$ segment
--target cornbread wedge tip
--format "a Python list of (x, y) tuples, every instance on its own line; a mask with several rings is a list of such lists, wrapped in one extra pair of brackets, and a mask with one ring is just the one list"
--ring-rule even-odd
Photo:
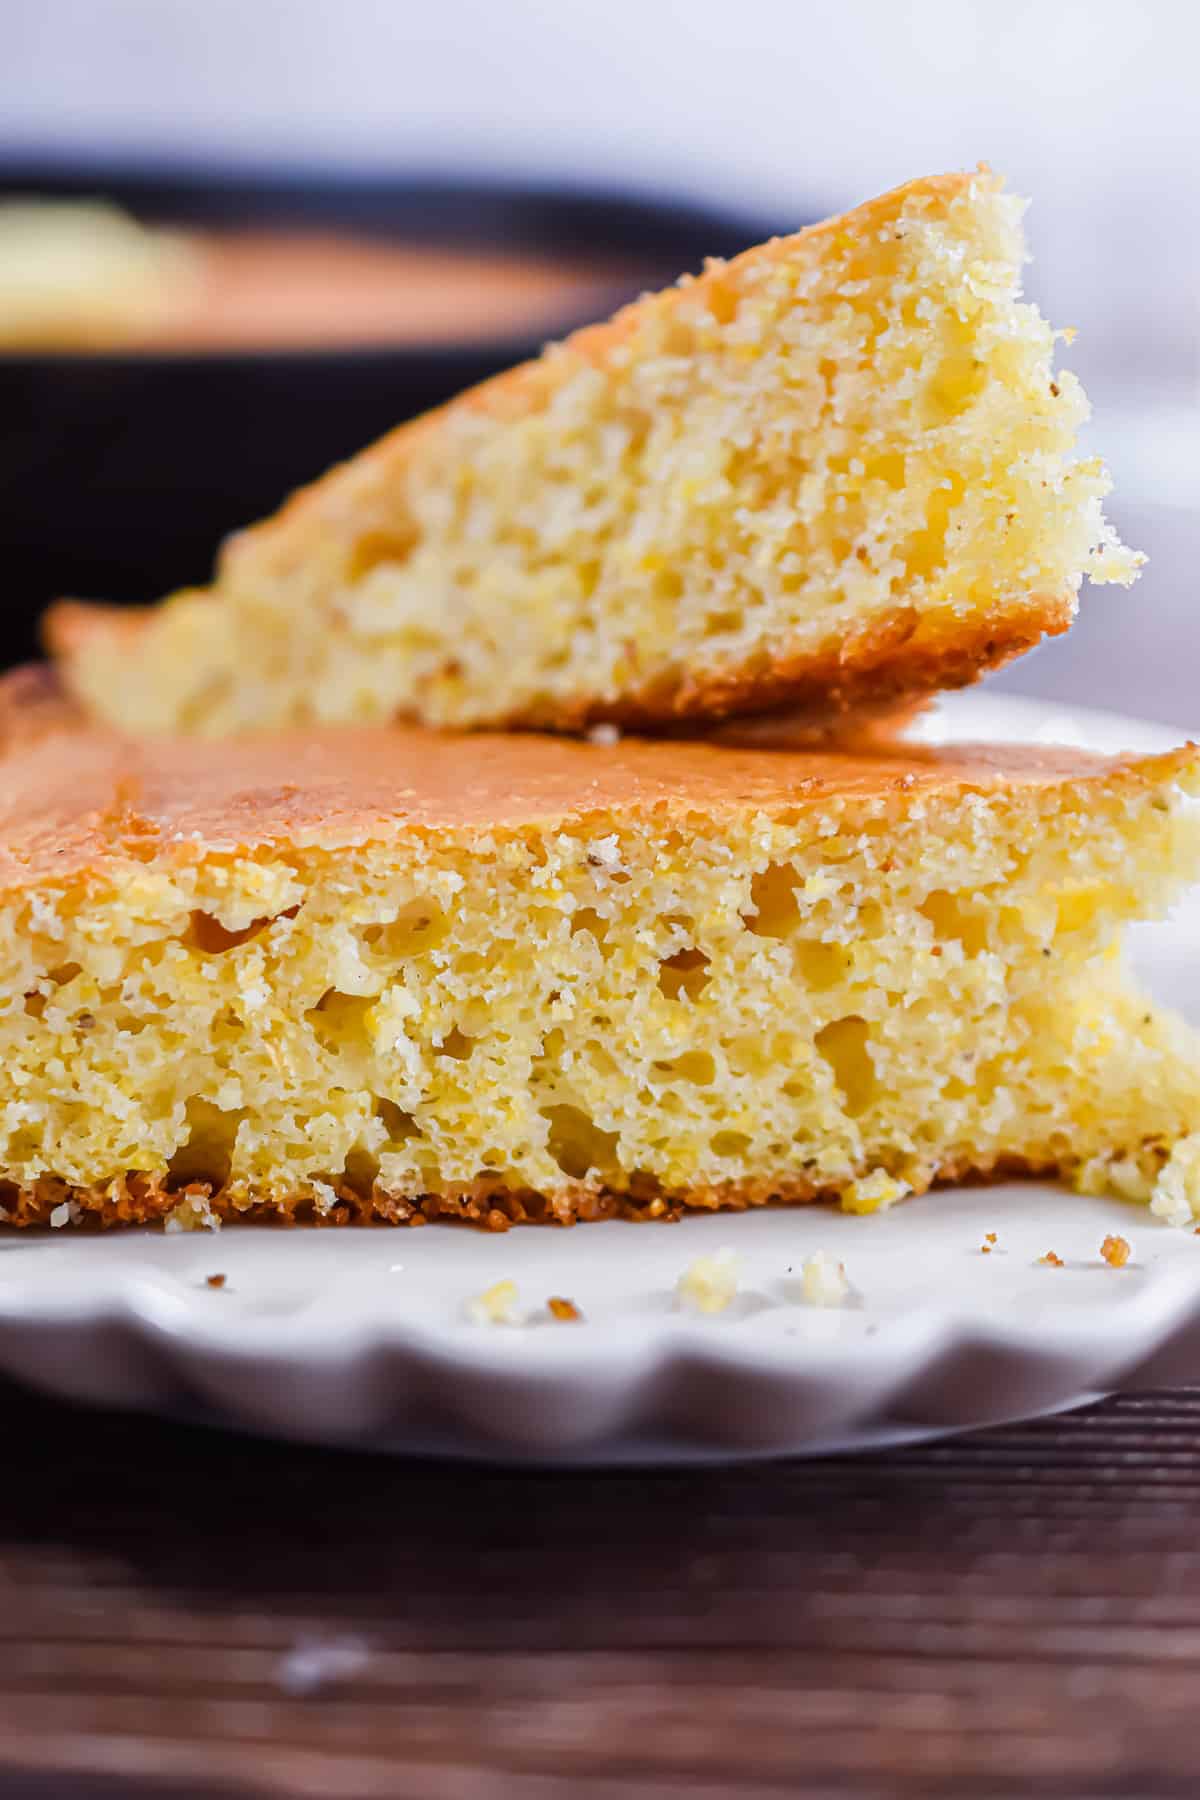
[(1076, 378), (1052, 368), (1053, 330), (1020, 296), (1022, 203), (982, 171), (916, 181), (836, 219), (763, 245), (631, 307), (386, 437), (226, 544), (211, 589), (185, 591), (146, 613), (62, 603), (50, 613), (46, 637), (73, 690), (95, 716), (131, 730), (221, 733), (303, 723), (417, 721), (442, 727), (531, 726), (577, 730), (601, 720), (647, 728), (792, 706), (836, 714), (961, 685), (1070, 624), (1081, 578), (1129, 583), (1142, 560), (1120, 546), (1100, 509), (1109, 481), (1098, 459), (1072, 460), (1087, 405)]
[(1200, 865), (1198, 752), (1107, 762), (1064, 752), (928, 752), (866, 757), (625, 740), (615, 745), (398, 729), (149, 742), (84, 731), (54, 735), (0, 762), (0, 1205), (9, 1224), (166, 1219), (173, 1227), (281, 1215), (312, 1223), (461, 1217), (493, 1225), (833, 1198), (870, 1212), (935, 1182), (1006, 1171), (1052, 1172), (1147, 1198), (1165, 1166), (1172, 1205), (1186, 1209), (1200, 1118), (1200, 1041), (1135, 991), (1118, 960), (1123, 925), (1161, 911)]

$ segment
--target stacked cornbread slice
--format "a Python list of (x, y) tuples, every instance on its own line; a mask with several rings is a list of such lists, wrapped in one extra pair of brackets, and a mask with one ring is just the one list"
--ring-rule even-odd
[(402, 729), (147, 743), (101, 734), (51, 737), (6, 768), (1, 818), (0, 929), (6, 973), (0, 1199), (12, 1219), (173, 1217), (185, 1223), (271, 1210), (306, 1219), (464, 1215), (496, 1224), (829, 1197), (865, 1211), (943, 1178), (1016, 1169), (1082, 1174), (1113, 1168), (1148, 1192), (1175, 1143), (1197, 1123), (1197, 1042), (1133, 991), (1113, 957), (1126, 921), (1161, 911), (1200, 864), (1200, 826), (1181, 790), (1200, 786), (1198, 753), (1107, 763), (1069, 755), (801, 754), (631, 741), (611, 748), (528, 737), (442, 736)]
[[(1069, 458), (1083, 399), (1050, 365), (1051, 331), (1018, 299), (1019, 209), (983, 174), (915, 184), (846, 217), (711, 270), (383, 441), (228, 547), (214, 587), (138, 616), (60, 607), (49, 625), (74, 707), (31, 680), (9, 692), (8, 753), (0, 765), (0, 1038), (7, 1077), (0, 1117), (0, 1203), (14, 1223), (223, 1218), (559, 1220), (830, 1198), (866, 1213), (938, 1181), (1011, 1170), (1055, 1173), (1189, 1213), (1200, 1147), (1200, 1039), (1140, 995), (1120, 965), (1123, 927), (1160, 914), (1200, 868), (1200, 753), (1107, 761), (1062, 753), (907, 750), (858, 719), (983, 670), (1069, 620), (1081, 574), (1128, 580), (1138, 565), (1102, 522), (1103, 470)], [(500, 724), (593, 729), (592, 741), (444, 728)], [(783, 705), (804, 710), (802, 751), (760, 717)], [(615, 721), (673, 729), (670, 741), (620, 737)], [(734, 713), (747, 743), (701, 741)], [(856, 730), (813, 748), (815, 720)]]
[(1080, 579), (1131, 581), (1141, 559), (1120, 547), (1100, 512), (1108, 481), (1099, 462), (1071, 460), (1086, 402), (1074, 377), (1052, 369), (1053, 330), (1019, 295), (1022, 205), (982, 173), (916, 182), (841, 218), (763, 246), (635, 306), (386, 438), (226, 545), (212, 589), (179, 594), (151, 613), (59, 607), (49, 617), (50, 640), (69, 684), (97, 717), (141, 729), (211, 734), (296, 724), (414, 720), (439, 727), (524, 726), (574, 729), (603, 720), (643, 728), (791, 705), (833, 710), (960, 685), (1070, 623)]

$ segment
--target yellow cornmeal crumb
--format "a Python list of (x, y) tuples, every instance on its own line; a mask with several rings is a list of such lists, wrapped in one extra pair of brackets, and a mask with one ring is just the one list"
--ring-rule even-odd
[(173, 1233), (202, 1230), (215, 1231), (221, 1228), (221, 1218), (212, 1210), (207, 1193), (186, 1193), (164, 1220), (164, 1230), (168, 1233)]
[(801, 1284), (804, 1299), (807, 1304), (819, 1307), (833, 1307), (842, 1305), (851, 1291), (843, 1263), (830, 1257), (826, 1252), (818, 1250), (806, 1259), (802, 1267)]
[(775, 241), (636, 307), (380, 441), (225, 547), (212, 590), (179, 592), (132, 639), (128, 615), (73, 642), (65, 608), (50, 625), (73, 687), (98, 714), (129, 730), (182, 730), (214, 735), (290, 722), (387, 721), (402, 713), (435, 725), (577, 725), (632, 705), (654, 720), (736, 705), (752, 711), (764, 683), (810, 681), (819, 698), (894, 667), (917, 690), (938, 685), (938, 661), (983, 663), (1067, 622), (1081, 578), (1130, 583), (1143, 559), (1120, 546), (1101, 510), (1110, 482), (1100, 460), (1074, 456), (1088, 403), (1074, 375), (1053, 369), (1054, 331), (1020, 293), (1023, 204), (987, 172), (914, 182), (810, 233)]
[(1101, 1257), (1110, 1267), (1121, 1268), (1127, 1264), (1132, 1253), (1132, 1248), (1128, 1240), (1118, 1235), (1110, 1234), (1105, 1236), (1101, 1246)]
[(869, 1215), (890, 1207), (910, 1194), (912, 1190), (909, 1184), (890, 1175), (885, 1170), (877, 1169), (867, 1176), (848, 1185), (840, 1194), (840, 1206), (843, 1211), (854, 1214)]
[(1169, 1224), (1180, 1227), (1190, 1225), (1200, 1214), (1200, 1132), (1194, 1132), (1176, 1143), (1154, 1186), (1150, 1201), (1151, 1212)]
[(510, 1279), (502, 1279), (467, 1302), (466, 1313), (472, 1323), (483, 1326), (517, 1326), (523, 1322), (517, 1310), (519, 1295), (516, 1283)]
[(738, 1287), (740, 1259), (731, 1247), (721, 1247), (713, 1253), (696, 1257), (676, 1282), (676, 1295), (681, 1305), (688, 1309), (707, 1314), (714, 1314), (725, 1310), (735, 1297)]

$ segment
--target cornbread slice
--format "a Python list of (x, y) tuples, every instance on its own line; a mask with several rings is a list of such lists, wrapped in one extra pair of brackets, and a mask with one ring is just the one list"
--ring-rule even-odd
[(0, 1202), (10, 1223), (157, 1219), (185, 1226), (238, 1215), (409, 1221), (445, 1214), (504, 1224), (832, 1197), (867, 1212), (934, 1181), (1018, 1168), (1149, 1187), (1200, 1122), (1200, 1041), (1137, 994), (1118, 961), (1122, 925), (1161, 910), (1200, 865), (1200, 823), (1183, 790), (1200, 788), (1200, 752), (1110, 762), (1030, 751), (854, 756), (625, 740), (618, 745), (384, 729), (149, 743), (84, 731), (53, 736), (0, 763)]
[(982, 171), (914, 182), (845, 216), (760, 247), (634, 306), (388, 437), (291, 500), (277, 516), (227, 543), (211, 590), (183, 592), (149, 614), (61, 605), (50, 614), (47, 639), (75, 691), (97, 716), (126, 728), (218, 734), (273, 725), (414, 718), (439, 726), (529, 725), (573, 729), (601, 720), (646, 726), (795, 705), (840, 710), (963, 684), (1070, 623), (1081, 577), (1129, 583), (1142, 560), (1119, 546), (1100, 509), (1109, 481), (1099, 460), (1071, 460), (1086, 401), (1074, 376), (1052, 371), (1053, 330), (1019, 295), (1022, 204)]

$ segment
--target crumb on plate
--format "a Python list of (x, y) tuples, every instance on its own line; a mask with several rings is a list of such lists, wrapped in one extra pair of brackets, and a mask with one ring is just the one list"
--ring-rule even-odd
[(865, 1176), (848, 1184), (839, 1194), (840, 1209), (851, 1214), (867, 1215), (887, 1209), (909, 1195), (911, 1188), (909, 1184), (891, 1175), (883, 1169), (876, 1169)]
[(517, 1310), (518, 1290), (516, 1283), (510, 1279), (502, 1279), (467, 1302), (466, 1312), (471, 1321), (478, 1325), (514, 1326), (523, 1323)]
[(567, 1322), (582, 1322), (583, 1314), (574, 1302), (568, 1298), (557, 1296), (551, 1296), (547, 1302), (547, 1308), (553, 1318), (558, 1321)]
[(801, 1277), (803, 1296), (808, 1304), (823, 1307), (838, 1306), (844, 1303), (850, 1292), (850, 1285), (842, 1262), (831, 1257), (819, 1249), (804, 1261)]
[(1050, 1250), (1037, 1260), (1038, 1265), (1059, 1268), (1066, 1267), (1063, 1260), (1054, 1250)]
[(689, 1309), (707, 1314), (714, 1314), (727, 1309), (737, 1292), (740, 1263), (737, 1253), (729, 1247), (721, 1247), (711, 1254), (696, 1257), (676, 1282), (676, 1294), (680, 1304)]
[(206, 1279), (206, 1286), (211, 1289), (220, 1289), (225, 1287), (227, 1279), (225, 1273), (212, 1273)]
[(1103, 1240), (1100, 1253), (1104, 1261), (1111, 1267), (1120, 1268), (1126, 1265), (1131, 1255), (1131, 1244), (1121, 1235), (1108, 1234)]

